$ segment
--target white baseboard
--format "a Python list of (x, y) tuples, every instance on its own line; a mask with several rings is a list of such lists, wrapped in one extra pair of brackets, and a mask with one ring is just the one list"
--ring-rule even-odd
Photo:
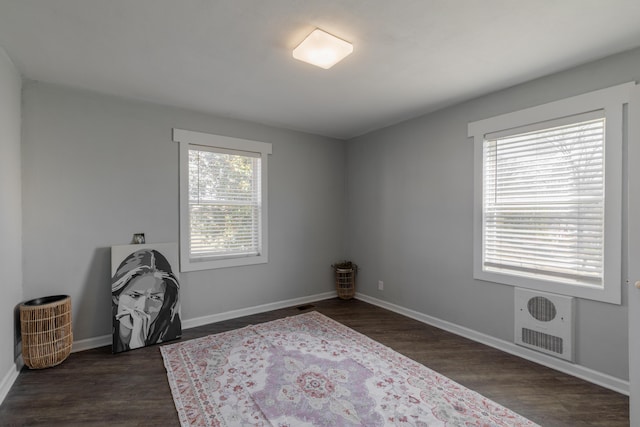
[(4, 376), (0, 382), (0, 404), (3, 402), (17, 378), (19, 373), (23, 366), (23, 360), (21, 354), (16, 361), (10, 367), (8, 371)]
[(289, 307), (313, 302), (336, 297), (335, 291), (291, 299), (242, 309), (241, 309), (185, 320), (182, 324), (185, 329), (187, 329), (231, 319)]
[(446, 321), (388, 302), (357, 292), (355, 298), (416, 320), (421, 322), (492, 347), (505, 352), (579, 378), (622, 394), (629, 396), (629, 382), (600, 372), (522, 347), (510, 342), (499, 339), (459, 325)]
[[(191, 319), (183, 320), (182, 325), (183, 329), (187, 329), (231, 319), (274, 310), (298, 305), (335, 297), (335, 292), (324, 293), (286, 300), (240, 309), (215, 314)], [(76, 352), (104, 346), (111, 345), (113, 339), (110, 334), (82, 340), (74, 341), (72, 351)]]
[[(539, 364), (585, 380), (625, 395), (629, 395), (629, 382), (590, 369), (542, 354), (494, 337), (388, 302), (363, 294), (357, 293), (355, 298), (450, 332)], [(335, 291), (287, 300), (190, 319), (184, 321), (182, 326), (186, 329), (245, 316), (322, 300), (335, 297)], [(0, 381), (0, 404), (4, 400), (16, 379), (23, 365), (22, 358), (20, 357)], [(76, 352), (104, 346), (111, 345), (112, 335), (104, 335), (97, 337), (74, 341), (72, 351)]]
[(72, 352), (77, 352), (91, 349), (106, 346), (112, 344), (112, 335), (111, 334), (107, 335), (80, 340), (74, 340), (72, 348)]

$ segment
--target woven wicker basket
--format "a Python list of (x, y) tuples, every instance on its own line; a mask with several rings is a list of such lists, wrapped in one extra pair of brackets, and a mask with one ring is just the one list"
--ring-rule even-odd
[(32, 369), (40, 369), (55, 366), (63, 362), (70, 354), (73, 344), (71, 298), (65, 295), (56, 295), (28, 301), (20, 305), (20, 313), (22, 344), (22, 353), (25, 365)]
[(339, 298), (344, 299), (350, 299), (354, 297), (355, 293), (355, 271), (353, 268), (347, 269), (336, 268), (335, 270), (336, 290)]
[(354, 263), (350, 261), (341, 261), (343, 262), (336, 263), (332, 265), (335, 275), (335, 280), (336, 290), (339, 298), (344, 299), (352, 299), (355, 295), (355, 280), (358, 270), (358, 266)]

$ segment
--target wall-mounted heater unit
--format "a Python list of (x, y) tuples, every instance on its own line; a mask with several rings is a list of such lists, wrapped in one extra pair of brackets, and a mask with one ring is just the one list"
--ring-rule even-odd
[(574, 298), (554, 294), (515, 288), (515, 343), (547, 354), (573, 362), (574, 358), (573, 338), (574, 334), (574, 323), (573, 319), (574, 307)]

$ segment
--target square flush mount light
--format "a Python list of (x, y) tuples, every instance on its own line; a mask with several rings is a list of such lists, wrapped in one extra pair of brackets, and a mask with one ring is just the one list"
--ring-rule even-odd
[(338, 38), (319, 29), (315, 29), (312, 33), (307, 36), (293, 51), (293, 57), (297, 59), (325, 69), (329, 69), (338, 62), (353, 52), (353, 44)]

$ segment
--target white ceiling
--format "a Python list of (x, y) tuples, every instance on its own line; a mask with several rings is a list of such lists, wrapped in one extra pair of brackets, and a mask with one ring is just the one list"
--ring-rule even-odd
[[(640, 0), (631, 0), (0, 0), (0, 44), (26, 78), (66, 85), (339, 138), (349, 138), (486, 93), (640, 46)], [(354, 44), (354, 53), (328, 71), (292, 59), (291, 50), (317, 26)]]

